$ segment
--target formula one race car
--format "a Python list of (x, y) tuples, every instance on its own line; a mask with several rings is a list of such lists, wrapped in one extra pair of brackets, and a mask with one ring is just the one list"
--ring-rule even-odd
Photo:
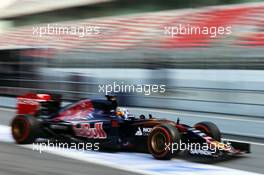
[(210, 122), (202, 122), (198, 123), (192, 127), (181, 123), (178, 121), (176, 122), (164, 119), (157, 119), (149, 115), (148, 120), (143, 114), (138, 118), (132, 115), (126, 110), (119, 108), (116, 100), (114, 96), (107, 96), (107, 99), (99, 100), (101, 99), (83, 99), (63, 107), (61, 107), (61, 96), (49, 94), (28, 93), (19, 97), (18, 96), (17, 113), (11, 124), (12, 128), (12, 134), (15, 140), (19, 144), (29, 144), (34, 142), (39, 138), (45, 138), (51, 140), (55, 140), (79, 142), (96, 142), (100, 144), (100, 149), (128, 150), (149, 152), (157, 159), (170, 159), (183, 149), (187, 150), (192, 155), (202, 155), (218, 157), (224, 154), (231, 155), (241, 154), (250, 152), (249, 144), (235, 142), (221, 143), (221, 134), (217, 126)]

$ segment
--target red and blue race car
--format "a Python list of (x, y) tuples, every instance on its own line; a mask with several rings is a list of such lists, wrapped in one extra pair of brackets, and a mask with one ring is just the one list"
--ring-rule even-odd
[(198, 155), (216, 157), (223, 155), (236, 155), (250, 152), (250, 145), (245, 143), (231, 142), (223, 143), (221, 140), (221, 134), (217, 126), (211, 122), (202, 122), (198, 123), (193, 126), (189, 126), (178, 121), (173, 121), (165, 119), (158, 119), (149, 115), (147, 119), (144, 115), (137, 117), (129, 113), (128, 110), (118, 107), (115, 96), (107, 96), (106, 99), (82, 99), (78, 101), (62, 107), (60, 95), (37, 93), (28, 93), (17, 98), (17, 113), (11, 124), (12, 128), (12, 134), (15, 140), (19, 144), (29, 144), (34, 142), (39, 138), (43, 138), (51, 140), (59, 140), (63, 142), (96, 142), (100, 144), (100, 149), (125, 150), (141, 151), (151, 153), (157, 159), (170, 159), (175, 156), (184, 149), (192, 155)]

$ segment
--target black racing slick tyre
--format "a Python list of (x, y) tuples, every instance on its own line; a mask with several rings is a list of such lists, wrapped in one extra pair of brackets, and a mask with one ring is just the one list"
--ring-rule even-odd
[(17, 115), (13, 120), (11, 124), (12, 135), (16, 142), (16, 143), (21, 144), (29, 144), (34, 142), (39, 136), (39, 124), (38, 120), (34, 117), (30, 115)]
[(148, 137), (148, 143), (147, 141), (149, 151), (152, 155), (155, 158), (161, 160), (169, 160), (178, 153), (178, 150), (171, 149), (173, 144), (178, 144), (177, 146), (179, 145), (180, 141), (180, 134), (177, 128), (174, 126), (170, 124), (161, 124), (163, 125), (159, 125), (153, 128)]
[(195, 124), (194, 128), (201, 131), (202, 132), (213, 138), (215, 140), (221, 142), (221, 133), (219, 129), (214, 123), (210, 122), (202, 122)]

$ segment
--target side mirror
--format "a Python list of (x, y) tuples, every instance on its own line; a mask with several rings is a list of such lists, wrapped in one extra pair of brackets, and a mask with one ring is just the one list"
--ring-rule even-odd
[(181, 123), (180, 122), (179, 116), (177, 119), (177, 124)]

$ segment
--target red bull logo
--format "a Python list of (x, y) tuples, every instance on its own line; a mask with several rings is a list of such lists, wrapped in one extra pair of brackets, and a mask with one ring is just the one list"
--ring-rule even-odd
[(94, 124), (94, 128), (91, 128), (89, 123), (84, 123), (80, 124), (80, 127), (77, 127), (77, 124), (73, 125), (73, 129), (76, 135), (77, 136), (89, 138), (96, 139), (105, 139), (107, 138), (107, 134), (106, 133), (103, 129), (103, 124), (101, 121), (100, 123), (96, 123)]

